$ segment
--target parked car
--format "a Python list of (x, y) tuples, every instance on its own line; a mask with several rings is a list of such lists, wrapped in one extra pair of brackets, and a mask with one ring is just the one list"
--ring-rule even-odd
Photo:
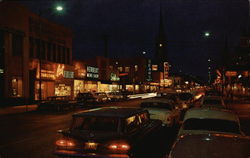
[(205, 92), (205, 96), (222, 96), (220, 92), (215, 90), (214, 90), (210, 89), (212, 90), (208, 90)]
[(110, 99), (112, 101), (116, 101), (124, 99), (124, 95), (123, 97), (122, 93), (118, 92), (110, 92), (108, 93), (107, 94), (107, 95)]
[(94, 96), (96, 99), (97, 103), (104, 103), (110, 101), (110, 97), (109, 99), (107, 95), (105, 92), (96, 92), (95, 94), (94, 92)]
[(100, 108), (88, 110), (79, 113), (73, 114), (73, 120), (71, 125), (69, 129), (58, 131), (63, 135), (55, 143), (55, 149), (54, 154), (63, 157), (83, 157), (90, 158), (88, 157), (103, 158), (130, 158), (136, 155), (136, 151), (140, 145), (141, 141), (145, 139), (150, 135), (160, 129), (162, 121), (151, 119), (147, 110), (139, 108), (130, 108), (108, 107), (104, 107)]
[(205, 108), (192, 108), (187, 111), (184, 117), (183, 123), (180, 128), (178, 135), (179, 136), (187, 134), (202, 134), (217, 133), (228, 134), (243, 135), (245, 134), (241, 131), (239, 119), (237, 115), (228, 110), (217, 109)]
[(77, 105), (76, 101), (71, 100), (70, 96), (49, 96), (51, 97), (47, 97), (47, 99), (43, 101), (38, 104), (38, 110), (44, 110), (57, 111), (61, 111), (73, 109)]
[(84, 92), (82, 93), (78, 93), (76, 99), (79, 105), (82, 106), (90, 105), (96, 103), (97, 99), (94, 97), (93, 93), (89, 92)]
[(165, 99), (167, 98), (163, 98), (155, 97), (157, 98), (153, 98), (142, 101), (141, 106), (143, 108), (149, 111), (151, 118), (161, 120), (163, 124), (161, 125), (165, 126), (169, 126), (169, 127), (179, 123), (180, 115), (180, 111), (178, 106), (171, 100)]
[(178, 94), (180, 102), (182, 102), (179, 104), (181, 104), (183, 109), (187, 109), (191, 107), (193, 105), (194, 101), (194, 95), (192, 93), (186, 92), (182, 92), (184, 93), (180, 93)]
[(185, 135), (183, 136), (175, 142), (169, 154), (166, 158), (206, 158), (246, 158), (250, 157), (250, 138), (248, 137), (237, 136), (229, 134), (199, 134), (197, 135)]
[(223, 97), (217, 96), (206, 96), (202, 98), (201, 103), (201, 107), (207, 107), (222, 108), (226, 108), (224, 101), (222, 98)]

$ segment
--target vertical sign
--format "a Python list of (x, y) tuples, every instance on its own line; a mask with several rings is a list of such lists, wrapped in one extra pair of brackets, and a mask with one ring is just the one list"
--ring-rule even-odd
[(167, 62), (162, 63), (164, 64), (164, 79), (167, 79), (169, 75), (169, 63)]
[(152, 81), (152, 68), (151, 70), (152, 64), (150, 58), (147, 62), (147, 67), (146, 65), (147, 71), (146, 71), (147, 73), (146, 76), (147, 74), (146, 79), (148, 81)]

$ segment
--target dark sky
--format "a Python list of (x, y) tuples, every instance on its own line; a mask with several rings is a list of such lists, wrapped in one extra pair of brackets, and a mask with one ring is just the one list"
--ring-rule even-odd
[[(211, 57), (214, 68), (219, 58), (224, 46), (224, 35), (227, 34), (230, 51), (233, 52), (239, 41), (239, 37), (247, 23), (248, 19), (248, 0), (85, 0), (47, 1), (21, 1), (32, 10), (36, 12), (40, 7), (44, 12), (44, 16), (49, 19), (66, 26), (72, 29), (74, 34), (73, 45), (73, 57), (82, 59), (89, 58), (99, 55), (104, 55), (104, 45), (103, 36), (105, 33), (108, 37), (108, 49), (110, 57), (132, 56), (139, 55), (145, 50), (150, 58), (155, 52), (155, 44), (159, 26), (160, 2), (163, 10), (163, 18), (168, 48), (168, 57), (174, 71), (180, 71), (194, 75), (207, 76), (207, 59)], [(64, 4), (65, 12), (61, 15), (52, 14), (48, 9), (58, 2)], [(212, 35), (208, 38), (204, 38), (203, 33), (208, 30)]]

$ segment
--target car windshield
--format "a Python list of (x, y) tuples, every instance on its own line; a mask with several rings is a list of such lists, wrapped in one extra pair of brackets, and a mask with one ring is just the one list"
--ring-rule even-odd
[(225, 120), (215, 119), (202, 119), (193, 118), (186, 120), (183, 125), (183, 129), (186, 130), (204, 130), (211, 131), (224, 132), (235, 133), (240, 134), (239, 127), (238, 123), (234, 121)]
[(146, 108), (162, 108), (168, 110), (172, 110), (172, 106), (170, 104), (158, 102), (145, 102), (141, 104), (141, 107)]
[(72, 127), (71, 129), (76, 130), (84, 130), (99, 131), (103, 131), (116, 132), (118, 128), (118, 124), (119, 120), (118, 118), (110, 117), (74, 117)]
[(186, 100), (184, 101), (191, 99), (192, 98), (192, 94), (188, 93), (180, 93), (179, 96), (181, 100)]
[(221, 104), (221, 102), (222, 101), (218, 100), (206, 99), (208, 100), (204, 100), (203, 104)]

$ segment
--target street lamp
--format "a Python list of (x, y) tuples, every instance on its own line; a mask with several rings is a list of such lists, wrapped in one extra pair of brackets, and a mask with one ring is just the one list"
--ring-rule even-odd
[[(42, 81), (41, 77), (42, 65), (42, 55), (41, 48), (42, 32), (42, 28), (41, 17), (43, 12), (42, 11), (40, 7), (39, 10), (38, 18), (39, 24), (39, 37), (40, 35), (38, 51), (39, 57), (39, 101), (43, 100), (42, 99)], [(62, 11), (63, 11), (63, 9), (62, 5), (56, 5), (55, 9), (57, 13), (58, 11), (58, 13)]]
[(209, 37), (210, 36), (210, 32), (205, 32), (204, 35), (205, 37)]

